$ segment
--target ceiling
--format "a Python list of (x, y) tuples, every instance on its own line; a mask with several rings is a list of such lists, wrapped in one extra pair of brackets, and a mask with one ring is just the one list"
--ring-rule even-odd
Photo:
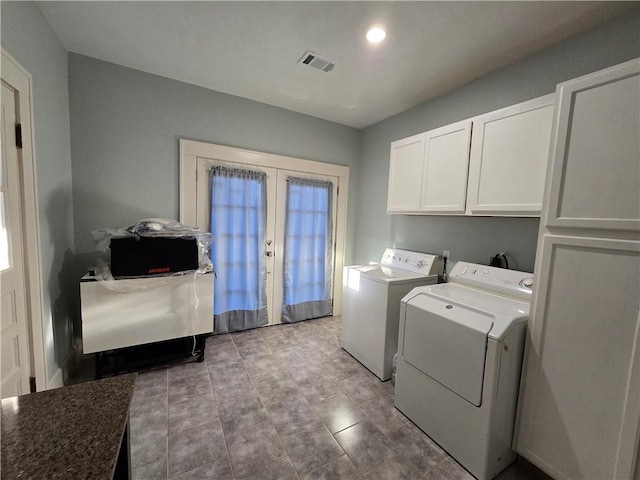
[[(37, 4), (67, 50), (155, 74), (358, 128), (363, 128), (451, 90), (584, 30), (638, 7), (637, 2), (456, 2), (352, 2), (348, 1), (252, 2), (126, 1), (122, 2), (42, 1)], [(337, 64), (333, 71), (326, 73), (297, 62), (308, 49)], [(365, 32), (370, 25), (379, 22), (386, 24), (387, 40), (376, 46), (366, 43)]]

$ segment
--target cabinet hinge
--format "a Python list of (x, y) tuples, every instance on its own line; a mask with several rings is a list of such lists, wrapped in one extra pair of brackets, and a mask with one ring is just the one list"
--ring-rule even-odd
[(19, 150), (23, 148), (22, 137), (22, 129), (21, 124), (17, 123), (16, 125), (15, 123), (15, 140), (16, 146)]
[(30, 376), (29, 379), (30, 394), (31, 393), (35, 393), (36, 391), (36, 379), (34, 376)]

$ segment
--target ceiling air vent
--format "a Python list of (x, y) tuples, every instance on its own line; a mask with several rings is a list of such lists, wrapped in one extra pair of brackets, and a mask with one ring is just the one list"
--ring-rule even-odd
[(307, 51), (297, 62), (303, 64), (325, 72), (329, 72), (333, 70), (335, 66), (335, 63), (323, 58), (319, 56), (313, 52)]

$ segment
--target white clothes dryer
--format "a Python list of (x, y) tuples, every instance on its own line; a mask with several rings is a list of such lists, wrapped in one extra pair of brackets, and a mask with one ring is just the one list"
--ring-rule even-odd
[(479, 480), (487, 480), (495, 477), (518, 457), (511, 449), (532, 283), (532, 274), (458, 261), (450, 275), (450, 283), (415, 288), (401, 300), (398, 359), (395, 392), (395, 406)]
[(441, 263), (437, 255), (433, 255), (391, 248), (387, 248), (379, 264), (346, 266), (344, 270), (343, 281), (341, 346), (367, 368), (383, 381), (391, 379), (393, 355), (397, 352), (398, 338), (398, 323), (401, 298), (416, 286), (434, 284), (438, 281), (437, 273)]

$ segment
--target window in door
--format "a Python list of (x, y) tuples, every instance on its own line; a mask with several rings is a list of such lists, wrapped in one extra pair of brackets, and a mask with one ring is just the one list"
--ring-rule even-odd
[(266, 180), (267, 175), (263, 172), (217, 166), (210, 170), (211, 200), (210, 230), (214, 239), (211, 249), (211, 257), (216, 270), (214, 285), (216, 300), (214, 304), (214, 331), (220, 333), (249, 329), (268, 323), (266, 291), (266, 272), (263, 247), (266, 234), (267, 189)]
[(286, 199), (285, 226), (283, 243), (284, 251), (284, 302), (282, 310), (282, 320), (288, 323), (332, 315), (332, 294), (331, 290), (333, 267), (333, 226), (332, 203), (333, 182), (323, 181), (302, 177), (290, 176), (286, 182)]

